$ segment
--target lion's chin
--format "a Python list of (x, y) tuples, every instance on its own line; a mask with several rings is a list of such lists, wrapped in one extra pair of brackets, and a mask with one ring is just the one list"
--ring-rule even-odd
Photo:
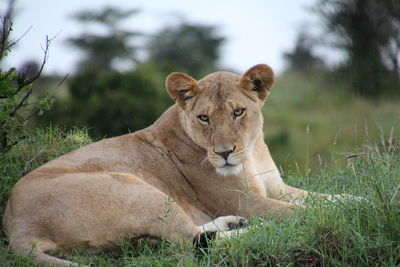
[(243, 171), (243, 165), (241, 164), (237, 164), (239, 165), (226, 165), (222, 167), (216, 167), (215, 169), (217, 173), (218, 174), (224, 176), (228, 176), (237, 175)]

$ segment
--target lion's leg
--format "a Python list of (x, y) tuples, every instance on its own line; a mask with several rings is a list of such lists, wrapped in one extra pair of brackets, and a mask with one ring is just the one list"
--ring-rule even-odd
[(267, 198), (261, 197), (257, 195), (249, 195), (247, 202), (248, 207), (244, 209), (240, 209), (238, 215), (242, 216), (247, 218), (252, 215), (259, 216), (267, 216), (271, 215), (277, 217), (289, 215), (299, 209), (304, 209), (305, 207), (301, 205), (284, 201), (271, 198)]
[(294, 204), (303, 205), (308, 197), (312, 198), (323, 199), (331, 201), (339, 200), (344, 199), (354, 199), (358, 198), (353, 196), (347, 195), (333, 195), (308, 191), (290, 186), (284, 183), (279, 172), (276, 168), (275, 170), (268, 173), (268, 175), (260, 176), (263, 183), (267, 191), (267, 196), (274, 199), (279, 200), (286, 201)]
[(321, 193), (310, 191), (308, 191), (290, 186), (285, 184), (284, 189), (280, 191), (279, 198), (280, 199), (291, 202), (291, 203), (300, 204), (304, 204), (307, 198), (325, 200), (332, 201), (334, 202), (338, 200), (359, 200), (358, 196), (354, 196), (346, 194), (329, 194)]
[(59, 246), (54, 242), (49, 239), (45, 238), (38, 238), (28, 235), (31, 234), (27, 232), (25, 236), (21, 237), (10, 236), (10, 246), (14, 252), (26, 257), (31, 256), (35, 257), (35, 261), (38, 265), (43, 266), (61, 266), (65, 267), (69, 266), (76, 267), (80, 266), (84, 267), (84, 265), (81, 265), (49, 255), (45, 252), (56, 250)]
[[(331, 202), (344, 201), (359, 201), (363, 202), (368, 201), (367, 199), (359, 196), (348, 194), (328, 194), (309, 191), (307, 191), (288, 186), (285, 187), (287, 187), (287, 191), (291, 192), (292, 198), (293, 200), (294, 198), (295, 203), (304, 203), (306, 198), (321, 200), (327, 200)], [(299, 200), (301, 201), (303, 202), (299, 202)]]
[[(148, 236), (161, 237), (166, 240), (171, 241), (185, 240), (193, 243), (197, 246), (202, 247), (207, 246), (207, 240), (218, 238), (228, 238), (239, 233), (243, 232), (242, 228), (238, 231), (234, 229), (245, 226), (246, 222), (244, 218), (237, 216), (227, 216), (219, 217), (212, 221), (202, 225), (196, 225), (191, 218), (180, 205), (164, 193), (147, 184), (144, 183), (145, 188), (140, 191), (142, 192), (146, 191), (145, 209), (145, 214), (141, 215), (134, 207), (129, 213), (128, 220), (131, 231), (137, 232), (139, 228), (143, 235)], [(125, 174), (116, 174), (121, 178), (122, 176), (127, 177), (131, 175)], [(140, 224), (136, 223), (140, 217)]]
[(282, 181), (269, 187), (269, 192), (271, 197), (275, 199), (289, 202), (294, 204), (303, 205), (308, 197), (315, 197), (320, 199), (333, 200), (339, 197), (338, 196), (308, 191), (290, 186), (286, 184)]
[(306, 198), (309, 196), (310, 192), (305, 190), (289, 186), (290, 185), (283, 184), (283, 185), (277, 194), (277, 199), (283, 200), (286, 201), (297, 204), (304, 204)]

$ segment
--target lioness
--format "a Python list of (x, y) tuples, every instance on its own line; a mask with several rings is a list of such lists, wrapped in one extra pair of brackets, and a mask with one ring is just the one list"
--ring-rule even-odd
[(251, 68), (242, 76), (227, 72), (213, 73), (198, 81), (183, 73), (171, 73), (166, 80), (166, 91), (176, 102), (151, 126), (143, 130), (122, 136), (103, 140), (81, 148), (51, 161), (28, 174), (15, 185), (8, 202), (3, 220), (4, 227), (9, 237), (11, 248), (22, 255), (34, 254), (37, 264), (67, 266), (73, 263), (50, 256), (45, 252), (57, 249), (68, 251), (73, 248), (96, 251), (113, 246), (125, 238), (160, 237), (170, 241), (181, 239), (198, 241), (208, 232), (222, 231), (223, 235), (230, 235), (229, 228), (241, 222), (241, 217), (248, 218), (252, 215), (286, 215), (293, 212), (294, 202), (303, 200), (309, 192), (285, 185), (264, 141), (262, 129), (263, 125), (262, 107), (269, 93), (274, 80), (274, 73), (268, 65), (260, 64)]

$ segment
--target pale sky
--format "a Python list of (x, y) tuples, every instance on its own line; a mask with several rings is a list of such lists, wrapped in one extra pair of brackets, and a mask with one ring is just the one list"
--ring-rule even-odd
[[(81, 54), (65, 44), (65, 40), (72, 36), (77, 36), (87, 28), (71, 19), (70, 15), (85, 9), (99, 9), (104, 6), (113, 6), (130, 9), (138, 8), (142, 11), (124, 24), (124, 28), (131, 30), (137, 30), (147, 34), (153, 33), (167, 25), (174, 25), (183, 18), (188, 22), (218, 26), (220, 34), (226, 38), (226, 42), (222, 48), (221, 69), (230, 68), (241, 72), (258, 63), (267, 63), (278, 73), (284, 69), (283, 53), (292, 49), (298, 33), (306, 24), (311, 32), (319, 31), (318, 18), (306, 9), (314, 4), (315, 0), (220, 0), (186, 1), (172, 0), (168, 1), (154, 0), (113, 0), (16, 0), (17, 13), (14, 22), (13, 38), (19, 38), (28, 28), (32, 27), (6, 62), (6, 66), (19, 66), (25, 61), (30, 59), (41, 60), (43, 54), (42, 49), (46, 35), (50, 37), (58, 36), (53, 40), (50, 49), (50, 56), (45, 69), (45, 73), (57, 73), (61, 74), (72, 72)], [(5, 0), (0, 2), (0, 10), (3, 15)]]

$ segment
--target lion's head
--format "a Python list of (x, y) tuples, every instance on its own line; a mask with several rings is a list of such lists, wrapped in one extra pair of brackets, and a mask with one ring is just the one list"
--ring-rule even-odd
[(262, 132), (263, 119), (261, 109), (273, 83), (274, 77), (272, 69), (268, 65), (260, 64), (251, 68), (242, 76), (227, 72), (218, 72), (210, 74), (198, 81), (183, 73), (171, 73), (166, 80), (166, 88), (169, 94), (178, 104), (180, 108), (180, 119), (184, 129), (194, 142), (207, 151), (208, 160), (216, 169), (217, 173), (224, 175), (231, 175), (239, 173), (242, 169), (242, 162), (247, 153), (252, 150), (255, 140)]

